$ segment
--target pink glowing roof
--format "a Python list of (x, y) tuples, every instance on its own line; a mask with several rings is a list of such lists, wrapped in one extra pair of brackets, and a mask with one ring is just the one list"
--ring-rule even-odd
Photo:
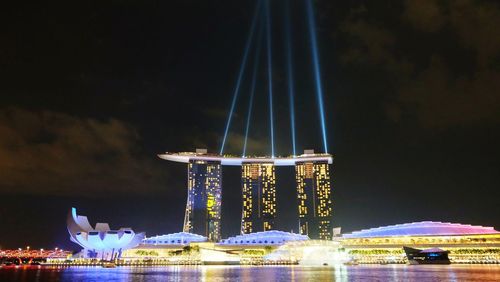
[(420, 222), (393, 225), (356, 231), (349, 234), (344, 234), (343, 238), (357, 238), (374, 237), (419, 236), (453, 235), (465, 235), (488, 234), (499, 234), (500, 232), (491, 227), (476, 226), (463, 224), (451, 223), (443, 222), (424, 221)]

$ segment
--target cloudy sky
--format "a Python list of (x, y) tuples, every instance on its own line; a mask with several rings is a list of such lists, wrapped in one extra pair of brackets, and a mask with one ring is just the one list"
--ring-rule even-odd
[[(20, 3), (2, 10), (0, 56), (0, 226), (0, 246), (15, 248), (29, 244), (40, 247), (63, 246), (76, 249), (66, 234), (65, 217), (70, 207), (75, 206), (92, 221), (109, 221), (113, 227), (130, 226), (149, 235), (176, 232), (181, 229), (186, 195), (186, 174), (184, 165), (162, 161), (155, 155), (165, 151), (187, 151), (202, 147), (217, 153), (220, 146), (226, 119), (254, 8), (255, 1), (129, 1)], [(500, 99), (500, 5), (495, 1), (464, 0), (350, 1), (315, 0), (329, 151), (336, 157), (332, 170), (335, 226), (343, 226), (344, 231), (421, 220), (438, 220), (500, 227), (499, 189), (500, 179)], [(293, 48), (295, 75), (298, 149), (322, 149), (303, 1), (291, 1)], [(291, 147), (283, 30), (284, 0), (272, 3), (273, 35), (273, 73), (275, 94), (276, 150), (279, 155), (291, 154)], [(265, 65), (261, 64), (249, 140), (249, 153), (268, 154), (270, 149)], [(238, 168), (226, 168), (224, 172), (223, 236), (238, 233), (241, 194)], [(278, 228), (297, 231), (296, 212), (287, 208), (295, 199), (293, 170), (280, 168), (278, 172)], [(245, 79), (226, 148), (227, 153), (241, 154), (250, 83)]]

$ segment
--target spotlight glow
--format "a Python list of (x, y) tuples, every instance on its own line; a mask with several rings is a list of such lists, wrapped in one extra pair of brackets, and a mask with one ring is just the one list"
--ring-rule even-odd
[(253, 36), (259, 12), (259, 8), (261, 5), (261, 1), (259, 0), (257, 3), (252, 21), (250, 32), (247, 40), (243, 57), (238, 76), (237, 81), (235, 88), (231, 105), (230, 110), (226, 124), (224, 135), (220, 150), (220, 154), (223, 155), (224, 148), (231, 122), (234, 111), (235, 106), (239, 92), (243, 75), (246, 65), (248, 57), (249, 50), (252, 43)]
[(295, 119), (294, 98), (295, 92), (293, 80), (293, 74), (292, 51), (292, 44), (290, 22), (290, 9), (288, 1), (285, 1), (285, 32), (286, 46), (287, 72), (287, 78), (289, 99), (290, 117), (293, 155), (296, 155), (296, 142), (295, 123)]
[(306, 4), (306, 8), (309, 32), (310, 34), (310, 38), (311, 50), (313, 62), (313, 67), (315, 78), (316, 89), (317, 99), (319, 110), (320, 119), (323, 142), (324, 152), (328, 154), (326, 128), (325, 119), (323, 97), (323, 93), (320, 72), (319, 57), (317, 43), (315, 22), (313, 8), (312, 0), (305, 0)]
[(267, 41), (267, 48), (268, 70), (268, 76), (269, 98), (269, 102), (270, 124), (271, 148), (271, 155), (274, 159), (275, 154), (274, 137), (274, 129), (273, 106), (273, 96), (272, 73), (272, 60), (271, 37), (271, 30), (270, 7), (270, 0), (266, 1), (266, 19)]
[(257, 76), (257, 71), (258, 71), (260, 55), (262, 42), (262, 27), (259, 31), (259, 32), (254, 62), (251, 85), (249, 103), (248, 108), (248, 112), (245, 131), (245, 136), (243, 149), (242, 158), (246, 156), (247, 143), (251, 117), (252, 114), (253, 102), (255, 91)]

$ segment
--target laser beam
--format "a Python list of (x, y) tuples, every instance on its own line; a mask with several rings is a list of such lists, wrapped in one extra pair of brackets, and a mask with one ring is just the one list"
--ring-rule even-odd
[(271, 30), (270, 7), (270, 0), (267, 0), (265, 8), (266, 18), (267, 51), (268, 67), (268, 78), (269, 98), (269, 102), (270, 124), (271, 148), (271, 155), (274, 159), (275, 154), (274, 137), (274, 130), (273, 107), (273, 96), (272, 73), (272, 57)]
[(287, 70), (288, 90), (289, 97), (290, 119), (292, 143), (292, 147), (293, 155), (296, 155), (296, 143), (295, 120), (294, 98), (295, 92), (293, 80), (293, 73), (292, 50), (292, 38), (290, 24), (290, 11), (289, 2), (285, 0), (285, 38), (286, 42), (285, 46), (286, 50)]
[(312, 0), (305, 0), (306, 4), (306, 8), (310, 38), (311, 51), (313, 60), (313, 69), (315, 77), (316, 93), (318, 105), (323, 141), (324, 152), (327, 153), (328, 152), (327, 143), (327, 139), (325, 119), (323, 97), (323, 93), (320, 72), (319, 57), (317, 43), (315, 21)]
[(242, 157), (246, 156), (247, 143), (251, 117), (252, 113), (254, 95), (256, 86), (257, 74), (259, 63), (261, 49), (262, 43), (262, 28), (260, 28), (259, 31), (256, 47), (253, 69), (251, 86), (248, 110), (246, 125), (245, 132), (245, 137), (244, 141)]
[(239, 92), (243, 75), (247, 62), (249, 50), (252, 43), (253, 36), (259, 12), (259, 9), (261, 5), (261, 0), (257, 2), (248, 38), (246, 43), (243, 57), (238, 76), (229, 113), (228, 118), (226, 125), (223, 139), (220, 150), (220, 155), (222, 155), (224, 150), (225, 145), (232, 118), (234, 111), (235, 106)]

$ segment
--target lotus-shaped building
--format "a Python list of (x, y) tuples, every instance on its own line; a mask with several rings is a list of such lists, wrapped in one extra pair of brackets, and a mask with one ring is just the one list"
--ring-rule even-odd
[(86, 216), (77, 215), (75, 208), (72, 208), (67, 217), (67, 226), (71, 241), (78, 244), (84, 248), (83, 253), (85, 257), (97, 257), (113, 259), (120, 256), (122, 251), (128, 249), (138, 246), (145, 237), (144, 233), (136, 233), (130, 228), (121, 228), (117, 230), (111, 230), (108, 223), (97, 223), (94, 229), (90, 224)]

